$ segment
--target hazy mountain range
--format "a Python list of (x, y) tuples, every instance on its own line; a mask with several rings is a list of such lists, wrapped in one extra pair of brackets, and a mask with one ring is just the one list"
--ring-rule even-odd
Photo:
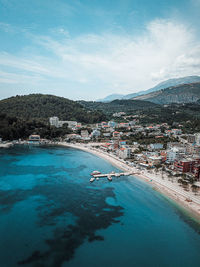
[(154, 103), (157, 104), (164, 104), (179, 103), (177, 104), (184, 103), (190, 103), (197, 102), (200, 98), (200, 82), (194, 82), (196, 83), (185, 84), (181, 84), (176, 86), (172, 86), (165, 89), (162, 89), (158, 91), (152, 92), (151, 93), (139, 96), (132, 98), (135, 100), (149, 101)]
[[(140, 92), (125, 95), (119, 94), (112, 94), (102, 99), (96, 100), (99, 102), (108, 102), (112, 101), (116, 99), (132, 99), (138, 96), (145, 95), (154, 92), (159, 91), (159, 90), (183, 84), (188, 84), (193, 83), (200, 82), (200, 76), (188, 76), (186, 77), (170, 79), (160, 83), (154, 87), (144, 91), (138, 91)], [(139, 99), (138, 97), (137, 99)]]

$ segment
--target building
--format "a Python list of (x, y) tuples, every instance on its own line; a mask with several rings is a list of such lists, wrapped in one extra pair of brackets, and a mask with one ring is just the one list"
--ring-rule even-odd
[(200, 164), (195, 164), (193, 172), (194, 172), (194, 174), (195, 178), (199, 180), (200, 176)]
[(81, 136), (77, 134), (67, 134), (66, 137), (65, 141), (66, 139), (66, 141), (71, 140), (80, 140), (81, 138)]
[(28, 141), (30, 142), (28, 143), (35, 144), (39, 144), (40, 140), (40, 135), (36, 135), (32, 134), (31, 136), (30, 134)]
[(172, 163), (176, 160), (174, 159), (177, 159), (180, 153), (179, 149), (175, 147), (173, 148), (172, 149), (167, 151), (167, 155), (166, 159), (167, 163)]
[(109, 121), (108, 124), (109, 127), (115, 128), (116, 127), (116, 123), (113, 121)]
[(58, 117), (50, 117), (49, 120), (51, 126), (54, 126), (58, 128), (61, 127), (63, 127), (64, 124), (67, 124), (69, 128), (73, 128), (77, 126), (79, 124), (75, 121), (60, 121)]
[(150, 144), (149, 147), (151, 150), (158, 150), (163, 149), (163, 144), (159, 143), (153, 143), (155, 144)]
[(132, 149), (128, 147), (121, 147), (118, 152), (118, 156), (123, 159), (126, 159), (131, 157), (131, 155)]
[(157, 155), (148, 157), (148, 161), (150, 166), (154, 166), (158, 165), (162, 163), (162, 157), (160, 156), (155, 156)]
[(58, 128), (59, 126), (59, 118), (55, 116), (54, 117), (50, 117), (49, 120), (51, 126), (54, 126)]
[(77, 127), (78, 123), (79, 122), (73, 121), (64, 121), (64, 123), (67, 123), (69, 128), (73, 128)]
[(91, 134), (92, 139), (93, 138), (96, 138), (100, 136), (101, 134), (101, 133), (98, 129), (94, 129)]
[(111, 135), (111, 133), (109, 132), (103, 133), (103, 136), (106, 137), (110, 137)]
[(120, 138), (121, 134), (120, 132), (116, 131), (114, 131), (113, 134), (113, 138)]
[(171, 132), (175, 135), (181, 135), (182, 134), (182, 130), (180, 129), (172, 129), (172, 131)]
[(198, 145), (199, 147), (200, 143), (200, 133), (196, 133), (195, 136), (195, 141), (196, 145)]
[(190, 143), (194, 144), (195, 142), (195, 135), (189, 134), (187, 137), (187, 141)]
[(89, 136), (88, 130), (81, 130), (81, 137), (84, 138), (88, 138)]
[(181, 160), (175, 160), (174, 163), (174, 168), (178, 171), (182, 173), (190, 172), (194, 171), (193, 170), (194, 161), (191, 159), (183, 159)]
[(124, 112), (116, 112), (118, 113), (114, 113), (113, 116), (114, 117), (120, 117), (126, 115), (126, 113)]

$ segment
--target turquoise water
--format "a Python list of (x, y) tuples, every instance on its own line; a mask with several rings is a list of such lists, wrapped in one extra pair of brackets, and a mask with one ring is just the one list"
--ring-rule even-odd
[(86, 152), (59, 147), (37, 147), (19, 146), (5, 150), (0, 150), (0, 263), (0, 267), (25, 266), (69, 266), (90, 267), (111, 266), (115, 267), (128, 266), (200, 266), (200, 227), (189, 217), (148, 185), (132, 177), (121, 177), (109, 182), (105, 179), (89, 183), (90, 173), (96, 169), (106, 173), (117, 169), (104, 160)]

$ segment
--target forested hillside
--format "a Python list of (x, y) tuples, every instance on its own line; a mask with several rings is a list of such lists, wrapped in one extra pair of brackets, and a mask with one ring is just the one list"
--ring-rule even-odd
[(110, 115), (116, 112), (126, 112), (127, 114), (132, 113), (137, 110), (147, 110), (157, 106), (159, 105), (146, 101), (134, 100), (114, 100), (114, 101), (106, 103), (101, 102), (85, 101), (80, 101), (78, 102), (86, 108), (95, 111), (97, 110), (102, 112), (108, 115)]
[(5, 99), (0, 101), (0, 114), (6, 114), (7, 116), (21, 118), (27, 120), (33, 119), (37, 119), (41, 121), (47, 122), (49, 117), (53, 116), (57, 116), (61, 120), (75, 120), (84, 123), (95, 123), (106, 119), (105, 115), (101, 112), (96, 111), (91, 113), (78, 103), (74, 101), (61, 97), (50, 95), (34, 94), (29, 95), (18, 96)]

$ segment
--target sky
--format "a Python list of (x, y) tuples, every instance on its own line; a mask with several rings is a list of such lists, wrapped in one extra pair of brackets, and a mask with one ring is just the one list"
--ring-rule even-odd
[(75, 100), (95, 100), (114, 93), (123, 94), (128, 94), (151, 88), (160, 82), (168, 79), (193, 75), (200, 75), (200, 0), (89, 0), (0, 0), (0, 100), (12, 96), (34, 93), (51, 94), (61, 96)]

